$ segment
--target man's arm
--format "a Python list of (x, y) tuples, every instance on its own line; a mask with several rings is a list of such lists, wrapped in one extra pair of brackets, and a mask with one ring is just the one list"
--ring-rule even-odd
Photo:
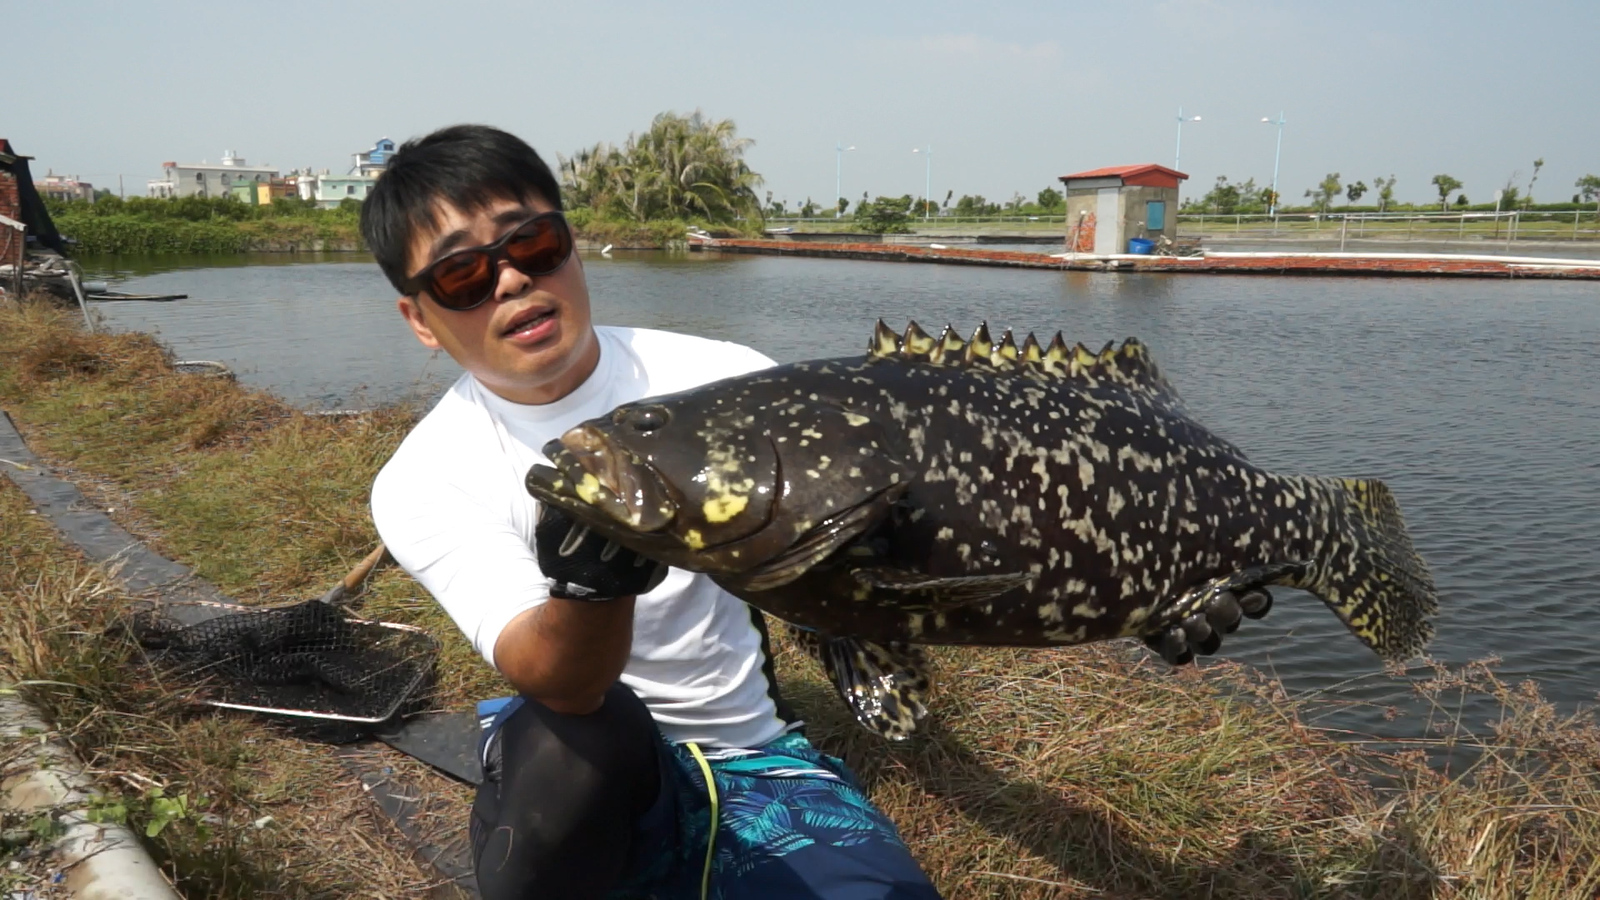
[(520, 692), (560, 713), (586, 714), (598, 709), (607, 690), (619, 679), (630, 653), (635, 596), (653, 589), (665, 575), (667, 567), (606, 541), (549, 504), (544, 504), (534, 533), (534, 547), (539, 567), (548, 579), (549, 600), (512, 618), (495, 642), (495, 665)]
[(520, 613), (507, 624), (496, 640), (494, 653), (497, 667), (519, 692), (562, 714), (586, 714), (598, 709), (606, 691), (619, 679), (630, 653), (635, 597), (629, 596), (603, 602), (551, 598), (542, 605)]

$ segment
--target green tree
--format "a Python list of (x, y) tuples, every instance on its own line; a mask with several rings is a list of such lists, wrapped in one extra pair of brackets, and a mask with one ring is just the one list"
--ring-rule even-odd
[(1386, 179), (1380, 177), (1374, 179), (1374, 189), (1378, 191), (1379, 205), (1380, 214), (1393, 202), (1396, 177), (1392, 174)]
[(1346, 186), (1345, 193), (1348, 200), (1351, 204), (1357, 203), (1364, 194), (1367, 193), (1368, 189), (1364, 182), (1359, 180)]
[(1462, 192), (1457, 198), (1454, 205), (1464, 209), (1470, 205), (1470, 201), (1466, 195)]
[(914, 204), (913, 198), (909, 194), (899, 197), (879, 196), (875, 201), (869, 202), (864, 200), (856, 206), (855, 220), (862, 231), (870, 233), (910, 233), (910, 211)]
[(976, 216), (995, 215), (1000, 212), (1000, 207), (996, 204), (989, 203), (982, 195), (963, 195), (956, 203), (955, 211), (958, 216)]
[(840, 216), (843, 216), (850, 206), (850, 201), (846, 198), (840, 197), (837, 202), (836, 218)]
[(1310, 189), (1305, 192), (1305, 196), (1311, 199), (1313, 204), (1318, 207), (1321, 212), (1326, 213), (1329, 205), (1341, 192), (1341, 173), (1328, 173), (1315, 189)]
[(1579, 190), (1583, 201), (1595, 201), (1597, 205), (1597, 214), (1600, 214), (1600, 177), (1593, 174), (1586, 174), (1578, 179), (1574, 184)]
[(1063, 206), (1065, 199), (1062, 192), (1051, 187), (1047, 187), (1039, 192), (1036, 198), (1037, 205), (1042, 209), (1048, 211), (1055, 210)]
[(559, 160), (564, 190), (574, 207), (587, 207), (600, 213), (640, 221), (699, 218), (718, 223), (761, 215), (761, 203), (755, 192), (763, 180), (742, 159), (752, 140), (738, 136), (733, 120), (711, 120), (698, 110), (688, 116), (666, 111), (656, 116), (647, 132), (631, 135), (620, 148), (602, 142)]
[(1460, 189), (1463, 185), (1459, 180), (1447, 174), (1437, 174), (1432, 178), (1430, 183), (1434, 185), (1439, 194), (1441, 202), (1441, 210), (1445, 210), (1448, 206), (1450, 194)]

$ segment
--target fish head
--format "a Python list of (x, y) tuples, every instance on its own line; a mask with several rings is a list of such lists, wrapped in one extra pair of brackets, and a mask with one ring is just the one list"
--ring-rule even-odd
[(778, 567), (787, 581), (865, 530), (905, 490), (902, 469), (882, 448), (887, 446), (870, 419), (825, 401), (808, 403), (800, 410), (786, 397), (765, 404), (755, 391), (730, 396), (729, 392), (702, 389), (628, 404), (576, 426), (542, 448), (553, 466), (534, 465), (526, 479), (527, 489), (541, 501), (555, 504), (608, 538), (668, 564), (700, 572), (758, 577), (755, 584), (773, 586), (772, 577), (761, 580), (758, 573)]

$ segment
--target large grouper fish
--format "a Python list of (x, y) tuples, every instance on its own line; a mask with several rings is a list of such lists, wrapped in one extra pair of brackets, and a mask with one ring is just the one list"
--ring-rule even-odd
[(630, 404), (574, 427), (542, 449), (553, 466), (535, 465), (526, 476), (527, 490), (611, 540), (674, 566), (707, 574), (731, 593), (798, 628), (864, 726), (893, 739), (909, 735), (923, 713), (929, 673), (917, 644), (1070, 645), (1121, 637), (1206, 634), (1192, 627), (1219, 596), (1268, 598), (1268, 585), (1300, 587), (1323, 600), (1360, 640), (1390, 662), (1417, 655), (1431, 638), (1437, 596), (1428, 568), (1414, 550), (1393, 494), (1378, 480), (1278, 475), (1256, 468), (1239, 449), (1191, 419), (1141, 343), (1132, 338), (1096, 353), (1062, 341), (992, 339), (985, 325), (965, 342), (949, 328), (936, 340), (912, 322), (901, 337), (880, 321), (865, 356), (797, 362)]

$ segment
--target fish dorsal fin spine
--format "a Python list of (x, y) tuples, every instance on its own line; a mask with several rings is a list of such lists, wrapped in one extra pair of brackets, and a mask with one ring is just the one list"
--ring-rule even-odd
[(948, 361), (959, 361), (966, 344), (948, 323), (938, 343), (930, 354), (930, 362), (941, 364)]
[(1098, 361), (1098, 357), (1080, 342), (1071, 347), (1070, 373), (1075, 375), (1090, 372)]
[(1030, 332), (1027, 336), (1022, 345), (1020, 353), (1022, 361), (1026, 364), (1037, 367), (1042, 358), (1042, 352), (1039, 344), (1034, 334)]
[(987, 362), (993, 351), (993, 342), (985, 322), (979, 325), (965, 346), (964, 361), (970, 364), (976, 362)]
[(936, 346), (934, 339), (924, 332), (914, 320), (909, 323), (902, 340), (900, 351), (903, 358), (916, 361), (928, 361)]
[(990, 362), (997, 367), (1009, 367), (1019, 359), (1019, 351), (1014, 339), (1012, 331), (1008, 329), (1004, 333), (1001, 341), (997, 344), (992, 352)]
[(870, 356), (878, 358), (888, 358), (897, 355), (900, 348), (899, 338), (887, 325), (883, 320), (879, 319), (875, 328), (868, 350)]
[(1068, 369), (1069, 353), (1061, 332), (1058, 331), (1045, 351), (1042, 366), (1047, 372), (1057, 375), (1065, 375)]
[(1128, 381), (1161, 385), (1171, 391), (1145, 345), (1135, 338), (1129, 337), (1113, 353), (1106, 367)]

